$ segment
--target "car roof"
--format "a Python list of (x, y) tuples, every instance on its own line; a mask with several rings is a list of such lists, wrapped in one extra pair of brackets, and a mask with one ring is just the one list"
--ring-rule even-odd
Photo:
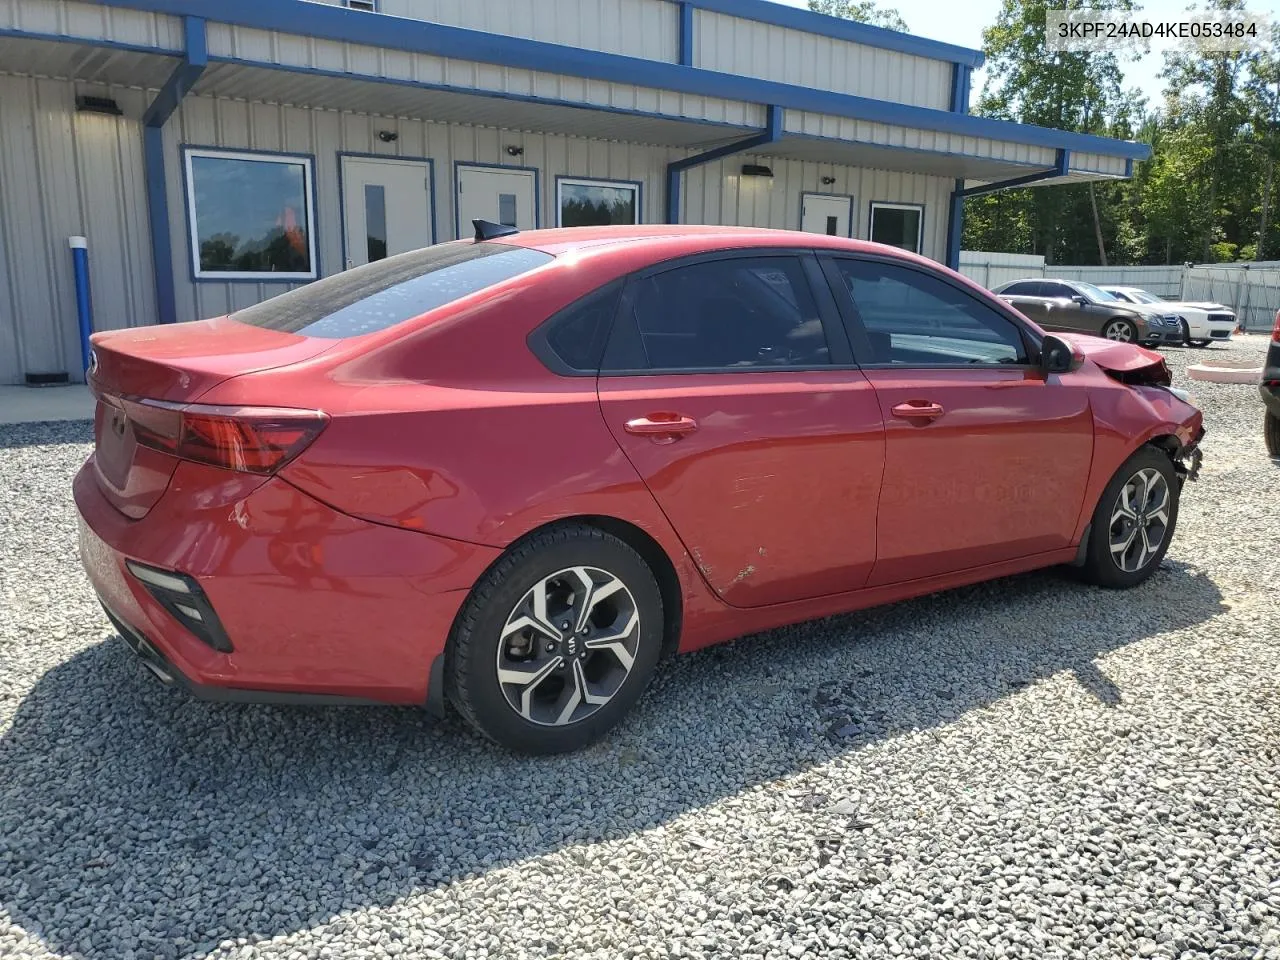
[(654, 263), (676, 257), (720, 250), (762, 248), (825, 249), (835, 251), (891, 256), (937, 269), (942, 266), (935, 261), (899, 248), (872, 242), (792, 230), (731, 226), (691, 225), (614, 225), (565, 228), (556, 228), (522, 231), (483, 242), (508, 244), (541, 250), (559, 257), (567, 255), (596, 256), (625, 250), (632, 254), (642, 248)]

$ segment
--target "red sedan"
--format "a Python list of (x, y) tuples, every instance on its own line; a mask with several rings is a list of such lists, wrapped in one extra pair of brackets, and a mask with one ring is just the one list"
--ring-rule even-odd
[(509, 747), (538, 753), (572, 749), (603, 735), (641, 695), (660, 657), (767, 628), (1052, 565), (1075, 565), (1093, 584), (1130, 588), (1150, 577), (1171, 543), (1183, 480), (1198, 468), (1201, 415), (1171, 383), (1159, 354), (1085, 336), (1049, 336), (1000, 300), (939, 264), (884, 246), (794, 232), (702, 227), (589, 228), (522, 232), (477, 222), (477, 238), (410, 252), (313, 283), (222, 319), (96, 334), (90, 383), (97, 397), (96, 450), (75, 479), (83, 562), (111, 620), (154, 675), (206, 698), (258, 701), (451, 705), (481, 732)]

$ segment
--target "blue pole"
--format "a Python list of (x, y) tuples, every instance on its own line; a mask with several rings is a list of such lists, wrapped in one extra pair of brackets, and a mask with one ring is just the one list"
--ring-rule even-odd
[(69, 244), (72, 254), (76, 293), (78, 322), (82, 357), (82, 372), (87, 371), (90, 365), (90, 339), (93, 329), (87, 244), (86, 237), (69, 237)]

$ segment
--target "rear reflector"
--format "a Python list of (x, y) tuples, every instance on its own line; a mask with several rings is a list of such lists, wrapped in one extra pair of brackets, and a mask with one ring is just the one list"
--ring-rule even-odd
[(136, 441), (143, 446), (184, 459), (248, 473), (271, 474), (302, 452), (323, 430), (328, 421), (327, 415), (320, 411), (283, 408), (221, 406), (103, 397), (104, 401), (122, 410), (131, 423)]
[(155, 600), (195, 636), (217, 651), (225, 653), (232, 652), (233, 647), (207, 597), (197, 581), (185, 575), (144, 565), (128, 559), (126, 565), (130, 573), (140, 581)]

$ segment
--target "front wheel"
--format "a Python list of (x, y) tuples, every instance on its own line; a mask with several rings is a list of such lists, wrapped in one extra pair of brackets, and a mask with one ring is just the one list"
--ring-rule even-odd
[(1118, 342), (1133, 343), (1137, 341), (1138, 337), (1136, 326), (1129, 320), (1118, 318), (1108, 321), (1103, 327), (1101, 333), (1104, 338)]
[(591, 526), (572, 524), (542, 531), (513, 547), (475, 586), (455, 626), (446, 660), (446, 692), (450, 701), (474, 728), (497, 743), (517, 751), (541, 754), (574, 750), (593, 742), (616, 724), (645, 690), (658, 660), (664, 635), (663, 602), (655, 577), (643, 559), (622, 540)]
[(1142, 583), (1154, 573), (1168, 549), (1175, 529), (1179, 505), (1180, 485), (1170, 457), (1149, 445), (1140, 449), (1122, 465), (1102, 495), (1093, 516), (1083, 575), (1090, 582), (1109, 588), (1129, 588)]
[(1202, 349), (1206, 348), (1211, 345), (1212, 340), (1201, 339), (1196, 340), (1189, 340), (1187, 341), (1189, 345), (1195, 348)]
[(1271, 457), (1280, 459), (1280, 415), (1269, 411), (1265, 413), (1264, 426), (1264, 438), (1267, 450)]

